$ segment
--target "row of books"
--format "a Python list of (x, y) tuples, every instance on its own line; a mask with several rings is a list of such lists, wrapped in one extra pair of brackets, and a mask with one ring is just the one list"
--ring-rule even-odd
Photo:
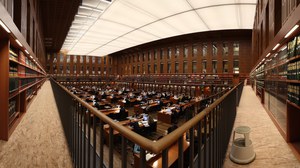
[(294, 103), (299, 106), (300, 106), (299, 98), (300, 94), (299, 89), (300, 91), (300, 86), (295, 84), (292, 84), (288, 85), (288, 92), (287, 94), (288, 100)]
[(300, 55), (300, 35), (295, 37), (294, 38), (294, 39), (289, 42), (288, 43), (288, 58), (291, 58), (295, 56)]
[(293, 62), (288, 64), (287, 73), (287, 79), (292, 80), (300, 80), (300, 59), (299, 61)]
[(9, 69), (9, 76), (11, 77), (18, 76), (18, 70), (17, 66), (10, 66)]
[(287, 46), (286, 48), (278, 52), (278, 56), (277, 56), (279, 60), (283, 60), (287, 58), (288, 57), (288, 53)]
[(18, 56), (14, 51), (10, 49), (9, 52), (9, 58), (15, 61), (18, 61)]
[(10, 100), (9, 103), (8, 111), (9, 117), (10, 119), (13, 115), (14, 117), (14, 113), (15, 114), (17, 110), (16, 105), (17, 105), (16, 100), (16, 98), (14, 98)]
[(36, 81), (36, 78), (25, 78), (20, 80), (21, 83), (20, 83), (22, 87), (26, 85), (30, 84)]
[(19, 84), (19, 79), (17, 78), (9, 78), (9, 92), (12, 92), (16, 90), (17, 88), (18, 90)]

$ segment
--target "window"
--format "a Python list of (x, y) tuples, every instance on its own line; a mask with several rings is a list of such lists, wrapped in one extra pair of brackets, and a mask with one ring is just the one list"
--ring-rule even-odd
[(83, 56), (80, 56), (80, 63), (83, 63)]
[(217, 48), (217, 42), (213, 42), (212, 45), (212, 50), (213, 56), (216, 56), (218, 51)]
[(146, 56), (144, 52), (143, 54), (143, 61), (147, 60), (146, 59)]
[(98, 67), (98, 74), (101, 74), (101, 67)]
[(213, 73), (217, 73), (217, 60), (212, 60), (212, 63)]
[(179, 48), (180, 47), (176, 47), (175, 50), (175, 57), (176, 59), (179, 55), (179, 51), (180, 53)]
[(160, 60), (162, 60), (164, 56), (164, 52), (162, 47), (160, 50)]
[(238, 42), (234, 42), (233, 45), (233, 54), (234, 56), (238, 56), (239, 54), (239, 43)]
[[(95, 67), (92, 67), (92, 74), (95, 74)], [(93, 58), (94, 58), (94, 57), (93, 56)]]
[(160, 73), (164, 73), (163, 69), (164, 65), (162, 62), (160, 65)]
[(67, 63), (70, 63), (70, 55), (67, 55)]
[(222, 55), (224, 56), (228, 56), (228, 43), (227, 42), (223, 42), (223, 50)]
[(68, 66), (66, 66), (66, 73), (69, 74), (70, 74), (70, 67)]
[(53, 66), (53, 71), (56, 75), (57, 71), (57, 68), (55, 64)]
[(186, 45), (184, 48), (184, 58), (187, 58), (188, 56), (188, 47)]
[(171, 53), (172, 55), (171, 48), (168, 48), (168, 53), (167, 58), (170, 59), (171, 59)]
[(89, 63), (90, 58), (87, 56), (86, 57), (86, 63)]
[(170, 73), (171, 73), (171, 63), (169, 61), (167, 64), (167, 72)]
[(73, 56), (73, 62), (76, 63), (77, 63), (77, 56)]
[(154, 67), (154, 73), (157, 74), (157, 64), (155, 62)]
[(75, 66), (77, 65), (73, 66), (73, 73), (76, 74), (77, 72), (77, 66)]
[(228, 61), (227, 60), (223, 60), (223, 73), (228, 73)]
[(92, 57), (92, 63), (95, 63), (95, 57)]
[(140, 74), (140, 65), (138, 65), (137, 68), (137, 73)]
[(82, 64), (80, 71), (80, 74), (83, 74), (83, 70), (84, 68)]
[(192, 48), (193, 52), (192, 54), (194, 54), (191, 56), (196, 57), (198, 53), (197, 44), (193, 44)]
[(64, 60), (64, 56), (61, 52), (60, 57), (60, 62), (62, 63)]
[(152, 73), (151, 72), (151, 66), (152, 65), (148, 64), (148, 74)]
[(106, 67), (104, 67), (104, 69), (103, 74), (106, 75)]
[(203, 43), (202, 53), (203, 57), (207, 56), (207, 44), (205, 43)]
[(57, 61), (57, 56), (55, 52), (53, 56), (54, 58), (53, 59), (53, 63), (56, 63)]
[(59, 68), (61, 74), (64, 73), (63, 70), (63, 65), (60, 65)]
[(142, 73), (145, 74), (145, 67), (146, 66), (142, 65)]
[(233, 63), (233, 73), (235, 74), (239, 74), (239, 60), (234, 60)]
[(149, 50), (148, 55), (148, 61), (152, 60), (151, 59), (151, 52)]
[(206, 73), (207, 66), (207, 62), (208, 61), (204, 60), (202, 62), (202, 73)]
[(106, 57), (104, 57), (104, 64), (106, 64)]
[(154, 50), (154, 60), (157, 60), (157, 50)]
[(140, 62), (141, 58), (140, 59), (141, 55), (140, 52), (139, 54), (138, 52), (138, 62)]
[(188, 71), (188, 65), (187, 61), (184, 61), (183, 64), (183, 73), (187, 73)]
[(192, 73), (196, 73), (197, 71), (197, 63), (198, 62), (194, 61), (192, 63)]
[(86, 69), (86, 74), (89, 74), (89, 66), (87, 66)]
[(175, 73), (179, 73), (179, 63), (177, 62), (175, 62)]
[(47, 54), (47, 61), (50, 61), (51, 55), (49, 54)]
[(135, 66), (132, 66), (132, 74), (136, 73), (135, 72)]
[(101, 65), (101, 57), (96, 58), (99, 60), (97, 60), (99, 65), (100, 63)]

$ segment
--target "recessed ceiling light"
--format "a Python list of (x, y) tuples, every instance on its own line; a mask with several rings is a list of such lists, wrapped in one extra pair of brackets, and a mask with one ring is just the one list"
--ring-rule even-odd
[(19, 41), (18, 39), (15, 40), (19, 46), (23, 47), (23, 46)]
[(11, 32), (8, 28), (2, 21), (1, 19), (0, 21), (0, 25), (4, 28), (7, 33), (11, 33)]
[(284, 38), (286, 38), (296, 30), (299, 26), (300, 25), (295, 25), (285, 36)]

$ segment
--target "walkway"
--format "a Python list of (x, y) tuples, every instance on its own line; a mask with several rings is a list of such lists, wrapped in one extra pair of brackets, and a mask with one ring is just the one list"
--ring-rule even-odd
[(37, 95), (28, 109), (22, 120), (13, 133), (8, 141), (0, 141), (0, 168), (17, 168), (21, 167), (24, 168), (43, 167), (68, 168), (72, 167), (72, 163), (66, 142), (55, 101), (50, 82), (46, 81), (39, 91)]
[(291, 150), (288, 145), (279, 132), (276, 127), (273, 123), (257, 97), (254, 92), (250, 86), (245, 86), (242, 95), (239, 107), (237, 109), (237, 115), (235, 123), (234, 128), (241, 125), (245, 125), (250, 127), (252, 131), (250, 134), (250, 137), (253, 143), (256, 154), (256, 159), (251, 163), (247, 165), (238, 165), (232, 162), (229, 158), (229, 153), (231, 150), (231, 141), (230, 143), (224, 165), (224, 168), (234, 168), (238, 167), (247, 168), (263, 168), (300, 168), (300, 163), (293, 154)]

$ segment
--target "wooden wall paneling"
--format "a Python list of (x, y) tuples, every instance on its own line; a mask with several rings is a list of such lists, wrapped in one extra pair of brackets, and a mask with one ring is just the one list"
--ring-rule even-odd
[(269, 13), (268, 11), (269, 19), (268, 17), (269, 21), (269, 30), (268, 34), (270, 42), (274, 37), (275, 31), (275, 19), (274, 21), (275, 17), (274, 13), (275, 7), (275, 1), (269, 1)]
[(25, 38), (26, 36), (27, 38), (27, 0), (21, 0), (21, 32)]
[(5, 1), (7, 2), (7, 6), (6, 7), (7, 11), (13, 19), (13, 5), (14, 1), (12, 0), (7, 0), (9, 1)]
[(31, 18), (30, 20), (31, 16), (31, 10), (29, 0), (26, 0), (27, 4), (27, 12), (26, 17), (27, 15), (26, 24), (26, 40), (29, 45), (30, 43), (30, 38), (31, 30), (30, 32)]

